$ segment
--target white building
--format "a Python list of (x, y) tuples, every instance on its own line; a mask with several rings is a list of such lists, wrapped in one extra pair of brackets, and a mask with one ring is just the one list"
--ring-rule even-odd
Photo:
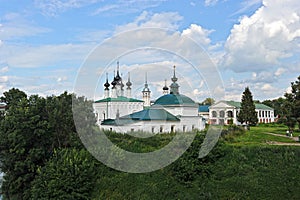
[[(98, 118), (99, 127), (104, 129), (123, 133), (135, 131), (141, 131), (155, 133), (175, 132), (176, 131), (184, 132), (194, 130), (192, 129), (197, 129), (201, 130), (205, 128), (205, 121), (202, 116), (198, 116), (198, 105), (190, 98), (179, 93), (179, 86), (177, 83), (177, 78), (175, 72), (175, 65), (174, 68), (174, 74), (171, 79), (172, 83), (170, 86), (170, 92), (168, 93), (169, 88), (165, 85), (163, 88), (163, 96), (160, 97), (150, 106), (150, 96), (151, 92), (148, 86), (147, 79), (146, 79), (144, 88), (142, 92), (144, 101), (122, 96), (108, 97), (94, 102), (94, 108)], [(112, 83), (113, 87), (118, 84), (122, 85), (122, 81), (121, 77), (118, 77), (119, 71), (118, 68), (117, 74)], [(104, 85), (106, 94), (109, 94), (109, 85), (108, 79)], [(122, 94), (122, 92), (116, 92), (116, 94)], [(122, 91), (122, 86), (118, 88)], [(115, 80), (120, 82), (114, 83)], [(126, 85), (131, 85), (131, 83)]]
[[(209, 107), (209, 114), (210, 124), (221, 124), (221, 125), (225, 124), (230, 124), (231, 119), (233, 123), (233, 124), (240, 125), (241, 123), (237, 120), (237, 116), (239, 112), (241, 107), (241, 103), (240, 102), (230, 101), (220, 101)], [(275, 121), (274, 113), (274, 109), (270, 107), (263, 104), (261, 104), (255, 103), (255, 111), (257, 112), (258, 122), (259, 123), (270, 123)]]

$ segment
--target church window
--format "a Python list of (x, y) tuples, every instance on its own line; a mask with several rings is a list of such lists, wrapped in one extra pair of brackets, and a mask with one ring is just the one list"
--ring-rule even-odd
[(175, 129), (175, 125), (172, 125), (171, 128), (171, 133), (173, 133)]
[(152, 132), (153, 134), (155, 130), (155, 129), (154, 125), (151, 130)]
[(186, 130), (186, 125), (183, 125), (183, 132), (187, 131)]
[(228, 117), (233, 117), (233, 112), (232, 111), (228, 111), (227, 114)]
[(213, 117), (217, 117), (217, 112), (216, 111), (212, 111), (212, 115)]
[(160, 126), (160, 133), (164, 132), (163, 131), (163, 126)]

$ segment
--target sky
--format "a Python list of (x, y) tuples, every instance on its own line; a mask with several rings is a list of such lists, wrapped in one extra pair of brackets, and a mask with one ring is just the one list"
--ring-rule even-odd
[[(0, 0), (0, 94), (14, 87), (24, 91), (28, 94), (51, 95), (58, 95), (65, 91), (76, 92), (90, 91), (90, 98), (97, 99), (103, 97), (103, 85), (107, 72), (110, 83), (119, 60), (121, 73), (125, 84), (129, 71), (132, 84), (133, 97), (140, 98), (146, 74), (153, 100), (162, 94), (162, 89), (166, 78), (169, 86), (173, 75), (173, 66), (176, 65), (176, 73), (180, 87), (180, 92), (189, 96), (200, 102), (209, 97), (215, 97), (217, 101), (222, 99), (239, 101), (245, 87), (249, 87), (255, 100), (275, 99), (290, 91), (290, 83), (296, 80), (300, 73), (300, 4), (298, 0), (246, 0), (242, 1), (228, 0), (82, 0)], [(224, 97), (214, 95), (219, 87), (224, 90)], [(85, 86), (78, 89), (78, 85)]]

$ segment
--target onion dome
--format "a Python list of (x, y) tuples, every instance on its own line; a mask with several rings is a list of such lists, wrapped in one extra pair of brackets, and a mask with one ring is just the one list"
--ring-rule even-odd
[(105, 90), (109, 90), (109, 87), (110, 85), (108, 81), (108, 74), (106, 72), (106, 81), (104, 85), (105, 89)]
[(120, 75), (119, 74), (119, 62), (117, 62), (117, 74), (115, 78), (116, 81), (118, 82), (118, 81), (122, 80)]
[(166, 80), (167, 81), (166, 79), (165, 81), (165, 86), (163, 88), (164, 91), (169, 90), (169, 88), (167, 86)]
[(129, 90), (132, 85), (132, 83), (130, 81), (130, 73), (128, 73), (128, 80), (126, 84), (126, 85)]
[[(115, 87), (117, 83), (115, 76), (113, 80), (111, 83), (111, 84), (113, 87), (111, 88), (115, 88)], [(115, 72), (114, 73), (115, 75)]]

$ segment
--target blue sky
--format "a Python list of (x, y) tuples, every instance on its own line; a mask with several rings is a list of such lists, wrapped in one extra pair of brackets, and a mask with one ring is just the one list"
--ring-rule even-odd
[[(72, 93), (78, 72), (85, 64), (94, 50), (105, 41), (110, 40), (117, 34), (136, 29), (149, 28), (161, 28), (172, 30), (171, 33), (159, 35), (158, 39), (149, 34), (141, 34), (145, 41), (157, 42), (161, 46), (172, 38), (176, 37), (176, 43), (184, 36), (188, 36), (202, 47), (217, 68), (225, 90), (225, 99), (230, 100), (240, 100), (244, 87), (249, 86), (255, 99), (263, 100), (277, 98), (289, 90), (290, 82), (295, 80), (300, 74), (300, 4), (298, 0), (247, 0), (243, 1), (227, 0), (184, 1), (180, 0), (117, 0), (113, 1), (103, 0), (36, 0), (32, 1), (22, 0), (0, 0), (0, 94), (14, 86), (30, 94), (50, 95), (59, 94), (66, 90)], [(127, 79), (127, 72), (131, 73), (134, 96), (139, 99), (146, 71), (154, 99), (160, 95), (166, 78), (169, 85), (172, 74), (172, 66), (176, 65), (182, 92), (200, 101), (210, 96), (209, 86), (205, 77), (193, 72), (189, 64), (171, 53), (151, 49), (131, 52), (125, 55), (116, 55), (113, 61), (119, 60), (124, 79)], [(109, 67), (99, 61), (97, 68), (98, 84), (93, 89), (95, 98), (99, 98), (103, 95), (102, 86), (107, 71), (110, 79), (113, 75), (113, 71), (116, 67), (116, 62), (112, 62)], [(134, 36), (121, 41), (118, 48), (135, 43)], [(189, 49), (189, 46), (174, 46), (167, 44), (169, 48)], [(111, 55), (110, 51), (100, 53)]]

